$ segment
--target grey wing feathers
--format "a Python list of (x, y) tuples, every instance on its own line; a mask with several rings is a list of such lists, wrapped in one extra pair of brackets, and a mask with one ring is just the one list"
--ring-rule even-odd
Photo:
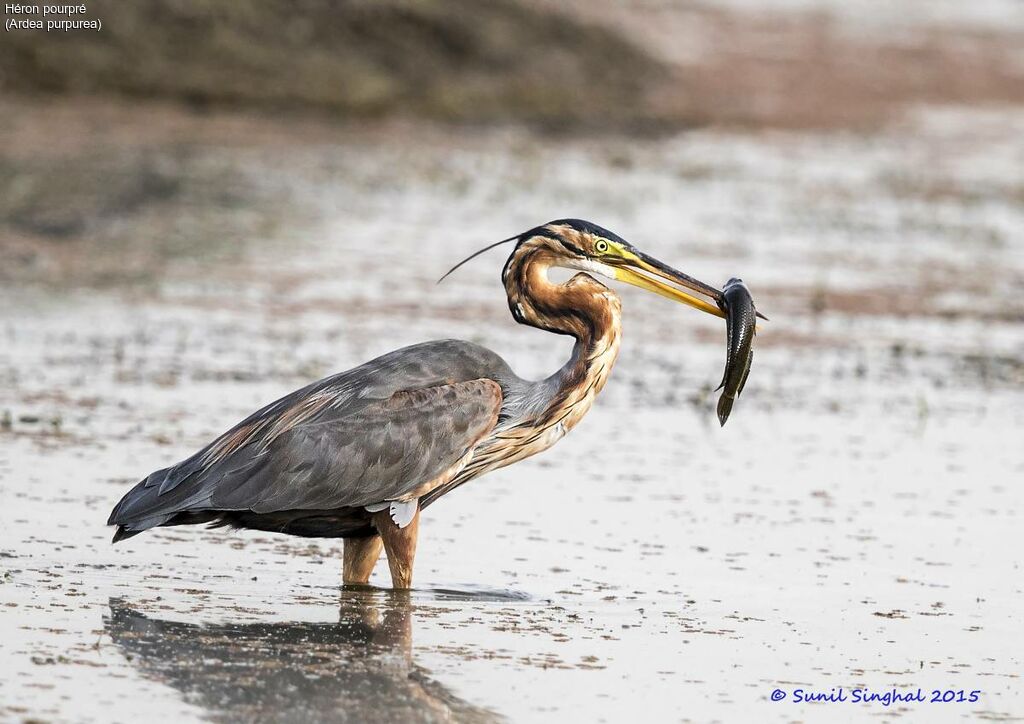
[(495, 426), (502, 399), (499, 384), (483, 379), (417, 390), (400, 392), (353, 415), (300, 426), (281, 436), (266, 452), (267, 463), (238, 486), (224, 485), (225, 494), (214, 494), (213, 503), (218, 508), (247, 508), (258, 513), (297, 509), (327, 509), (362, 506), (387, 500), (402, 499), (418, 487), (436, 479), (457, 464), (475, 444)]
[(353, 413), (339, 417), (323, 416), (316, 421), (303, 423), (282, 433), (263, 451), (249, 444), (208, 469), (202, 474), (162, 495), (155, 491), (133, 500), (127, 496), (110, 521), (137, 531), (159, 524), (180, 513), (207, 511), (249, 511), (260, 513), (292, 510), (358, 507), (381, 501), (401, 499), (420, 486), (439, 477), (465, 458), (467, 452), (495, 426), (502, 401), (500, 386), (492, 380), (483, 379), (397, 393), (386, 400), (374, 402)]
[(208, 511), (249, 510), (256, 512), (353, 506), (399, 498), (450, 469), (494, 426), (502, 403), (502, 388), (493, 378), (503, 379), (510, 373), (504, 362), (490, 351), (470, 343), (448, 340), (407, 347), (292, 393), (247, 418), (192, 457), (175, 466), (152, 473), (125, 495), (112, 512), (108, 523), (123, 526), (118, 538), (164, 523), (181, 514), (201, 515)]

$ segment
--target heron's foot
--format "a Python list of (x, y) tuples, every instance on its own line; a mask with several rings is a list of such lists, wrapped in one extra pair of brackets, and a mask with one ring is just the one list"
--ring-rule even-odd
[(418, 505), (414, 502), (415, 510), (408, 520), (395, 521), (390, 510), (383, 510), (373, 514), (373, 522), (379, 533), (386, 553), (392, 579), (393, 589), (409, 589), (412, 584), (413, 568), (418, 535), (419, 513)]
[(362, 538), (348, 538), (344, 540), (343, 582), (347, 585), (363, 585), (367, 584), (380, 555), (384, 543), (379, 535), (373, 535)]

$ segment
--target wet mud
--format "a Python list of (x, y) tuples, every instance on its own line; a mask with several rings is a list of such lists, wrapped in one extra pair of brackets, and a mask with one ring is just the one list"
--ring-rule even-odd
[[(1010, 720), (1024, 716), (1020, 671), (1021, 551), (1024, 316), (1024, 118), (1018, 110), (920, 109), (874, 134), (704, 131), (659, 139), (539, 139), (523, 132), (312, 128), (301, 144), (254, 120), (189, 117), (135, 130), (138, 149), (157, 161), (180, 145), (167, 139), (201, 126), (212, 137), (241, 126), (259, 129), (258, 142), (210, 143), (201, 162), (257, 181), (237, 185), (234, 212), (202, 205), (203, 194), (188, 195), (182, 218), (222, 220), (224, 254), (137, 252), (149, 274), (96, 283), (111, 259), (90, 257), (110, 231), (125, 239), (179, 209), (161, 195), (96, 223), (79, 248), (55, 250), (37, 219), (19, 237), (26, 267), (0, 290), (0, 662), (0, 717), (12, 720), (132, 721), (158, 711), (178, 721), (629, 720), (638, 708), (656, 720)], [(112, 548), (104, 521), (121, 494), (143, 475), (185, 456), (262, 404), (323, 375), (417, 340), (455, 336), (491, 345), (524, 376), (546, 375), (568, 355), (568, 341), (513, 324), (500, 285), (501, 253), (479, 258), (438, 287), (436, 278), (469, 251), (542, 221), (568, 215), (592, 219), (696, 277), (717, 283), (741, 274), (770, 320), (759, 333), (756, 365), (726, 428), (718, 428), (713, 404), (724, 355), (721, 323), (624, 288), (624, 349), (608, 386), (581, 426), (549, 452), (474, 482), (431, 507), (422, 523), (415, 589), (406, 598), (386, 592), (387, 566), (379, 565), (369, 589), (343, 589), (338, 543), (188, 527), (153, 531)], [(773, 703), (771, 691), (798, 686), (828, 692), (832, 687), (981, 689), (976, 703), (874, 705)]]

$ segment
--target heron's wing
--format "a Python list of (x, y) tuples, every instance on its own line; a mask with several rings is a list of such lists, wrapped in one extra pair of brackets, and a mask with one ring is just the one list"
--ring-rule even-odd
[(279, 407), (273, 415), (260, 419), (255, 431), (242, 424), (220, 438), (214, 457), (207, 464), (170, 487), (156, 481), (172, 477), (170, 471), (158, 471), (130, 491), (112, 512), (110, 522), (124, 527), (130, 533), (161, 525), (181, 513), (199, 514), (209, 511), (252, 511), (258, 513), (292, 510), (355, 507), (409, 497), (417, 488), (455, 473), (468, 459), (467, 453), (495, 426), (503, 399), (500, 385), (489, 378), (394, 392), (390, 397), (338, 409), (324, 403), (311, 412), (308, 396)]
[(230, 510), (247, 509), (260, 513), (301, 509), (329, 509), (360, 506), (408, 497), (418, 488), (460, 469), (473, 447), (495, 426), (502, 401), (501, 387), (491, 379), (476, 380), (399, 392), (384, 400), (368, 405), (355, 413), (341, 416), (322, 414), (313, 421), (295, 426), (277, 437), (263, 453), (239, 470), (227, 473), (218, 483), (211, 499), (213, 508)]
[(313, 383), (262, 408), (181, 463), (151, 473), (124, 496), (111, 512), (108, 523), (121, 526), (117, 539), (172, 520), (194, 522), (213, 519), (217, 510), (249, 510), (252, 506), (273, 507), (321, 498), (342, 505), (357, 505), (368, 496), (399, 497), (431, 475), (444, 473), (484, 433), (501, 402), (503, 386), (517, 379), (502, 359), (484, 347), (460, 340), (438, 340), (396, 350), (357, 367)]

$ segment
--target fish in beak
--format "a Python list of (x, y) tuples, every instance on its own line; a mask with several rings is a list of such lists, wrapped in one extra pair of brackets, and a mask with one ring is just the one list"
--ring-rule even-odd
[(623, 249), (620, 257), (611, 265), (613, 278), (655, 293), (672, 300), (725, 319), (727, 328), (727, 360), (722, 382), (719, 388), (723, 390), (717, 406), (718, 419), (723, 427), (730, 414), (733, 404), (745, 385), (752, 364), (754, 339), (757, 318), (768, 319), (756, 310), (749, 290), (739, 278), (731, 278), (722, 291), (673, 268), (662, 262), (634, 248)]
[(744, 388), (752, 363), (757, 314), (751, 294), (740, 278), (731, 278), (724, 287), (725, 306), (727, 310), (727, 359), (722, 381), (719, 387), (722, 391), (717, 407), (717, 412), (721, 427), (727, 421), (734, 403)]

